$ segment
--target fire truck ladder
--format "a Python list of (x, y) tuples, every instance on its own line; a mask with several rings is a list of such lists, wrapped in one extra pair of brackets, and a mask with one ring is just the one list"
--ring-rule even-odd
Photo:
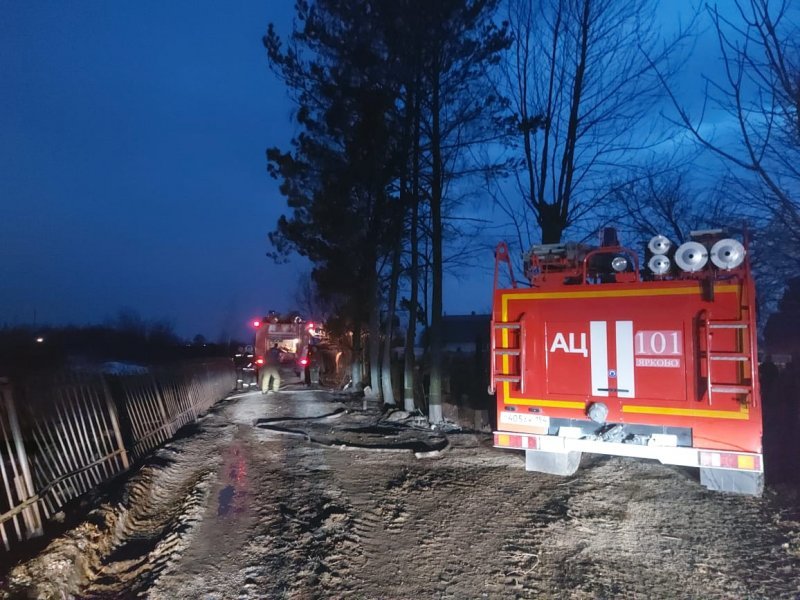
[[(524, 393), (525, 337), (525, 330), (523, 321), (511, 322), (493, 322), (491, 335), (492, 349), (492, 365), (490, 387), (490, 392), (495, 393), (497, 382), (509, 382), (518, 384), (520, 393)], [(517, 369), (515, 373), (509, 372), (512, 368), (509, 360), (504, 357), (516, 357), (516, 365)], [(515, 333), (518, 343), (518, 347), (506, 346)], [(498, 358), (500, 359), (502, 366), (501, 371), (496, 371)], [(498, 346), (498, 333), (500, 338), (500, 346)]]
[[(756, 406), (756, 396), (753, 383), (757, 378), (756, 359), (752, 354), (752, 350), (755, 346), (752, 338), (754, 334), (750, 319), (736, 320), (711, 320), (706, 310), (700, 312), (700, 325), (705, 334), (706, 381), (707, 385), (708, 403), (712, 404), (713, 392), (722, 393), (738, 394), (748, 396), (752, 405)], [(719, 361), (731, 361), (741, 363), (749, 372), (749, 384), (742, 376), (743, 381), (735, 383), (726, 383), (715, 381), (712, 372), (712, 365)], [(738, 351), (712, 351), (712, 338), (715, 330), (734, 330), (738, 333), (737, 338)], [(750, 308), (744, 307), (749, 312)]]

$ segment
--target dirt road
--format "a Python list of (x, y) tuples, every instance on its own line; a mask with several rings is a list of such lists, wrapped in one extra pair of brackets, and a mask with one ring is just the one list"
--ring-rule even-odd
[[(439, 434), (380, 423), (378, 409), (360, 411), (361, 404), (323, 392), (291, 391), (272, 395), (248, 394), (226, 400), (197, 424), (97, 499), (90, 517), (51, 543), (39, 556), (15, 568), (6, 584), (5, 597), (51, 597), (189, 599), (328, 598), (800, 598), (800, 512), (797, 489), (770, 490), (763, 499), (708, 493), (690, 470), (627, 459), (586, 457), (576, 476), (565, 478), (524, 472), (522, 454), (492, 450), (487, 436), (468, 433)], [(431, 451), (432, 457), (416, 458), (414, 451)]]

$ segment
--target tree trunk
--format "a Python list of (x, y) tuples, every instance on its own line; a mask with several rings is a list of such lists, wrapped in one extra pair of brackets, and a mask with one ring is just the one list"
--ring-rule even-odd
[(355, 319), (353, 328), (352, 349), (351, 377), (354, 386), (361, 383), (363, 378), (361, 357), (362, 353), (361, 332), (361, 323)]
[(391, 373), (392, 343), (394, 324), (395, 310), (400, 273), (401, 236), (398, 235), (395, 249), (393, 251), (390, 286), (386, 319), (386, 324), (384, 334), (384, 343), (382, 360), (381, 381), (384, 404), (395, 406), (396, 404), (393, 391), (393, 385)]
[(414, 106), (414, 147), (412, 157), (412, 188), (410, 198), (411, 206), (410, 241), (410, 290), (408, 326), (406, 333), (404, 360), (404, 410), (411, 412), (415, 410), (415, 357), (414, 353), (418, 319), (419, 289), (419, 272), (418, 268), (419, 258), (418, 228), (420, 193), (420, 114), (421, 110), (419, 90), (416, 92)]
[(543, 244), (556, 244), (561, 242), (564, 228), (564, 223), (561, 217), (559, 205), (555, 204), (543, 203), (540, 207), (538, 221), (541, 228)]
[(584, 92), (583, 87), (583, 81), (585, 73), (590, 31), (590, 0), (583, 0), (583, 6), (581, 16), (581, 32), (579, 56), (572, 92), (568, 124), (557, 190), (557, 199), (553, 206), (559, 208), (555, 219), (560, 225), (561, 230), (558, 235), (558, 240), (543, 243), (555, 243), (560, 241), (561, 233), (568, 222), (573, 182), (573, 176), (575, 168), (575, 157), (580, 119), (580, 107)]
[(404, 365), (404, 410), (409, 411), (415, 410), (415, 383), (416, 379), (415, 370), (415, 344), (417, 329), (419, 300), (418, 295), (419, 284), (418, 279), (418, 239), (417, 235), (418, 205), (416, 197), (414, 201), (414, 206), (412, 210), (411, 255), (410, 291), (408, 325), (406, 333)]
[(381, 307), (380, 278), (376, 273), (373, 282), (371, 286), (373, 299), (371, 305), (369, 323), (369, 362), (370, 384), (373, 394), (381, 399), (380, 356), (380, 311)]
[(431, 208), (432, 286), (430, 329), (431, 364), (430, 377), (429, 402), (429, 421), (434, 424), (442, 422), (442, 312), (443, 308), (442, 287), (443, 283), (442, 230), (441, 204), (442, 200), (442, 166), (440, 120), (440, 83), (438, 70), (434, 70), (431, 85), (432, 98), (431, 103), (432, 125), (431, 134), (432, 170)]

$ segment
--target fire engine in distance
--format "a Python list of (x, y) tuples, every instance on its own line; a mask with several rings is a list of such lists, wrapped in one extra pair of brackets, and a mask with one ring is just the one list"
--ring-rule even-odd
[[(638, 252), (619, 245), (614, 229), (605, 229), (599, 248), (569, 243), (534, 246), (524, 257), (525, 276), (531, 285), (522, 287), (514, 279), (507, 245), (501, 242), (496, 249), (491, 336), (490, 393), (496, 393), (497, 415), (494, 446), (526, 451), (526, 469), (569, 476), (577, 470), (582, 452), (653, 459), (663, 463), (700, 468), (700, 482), (709, 489), (758, 495), (763, 491), (762, 417), (759, 396), (754, 285), (747, 254), (745, 234), (735, 237), (723, 230), (691, 232), (690, 240), (677, 247), (664, 236), (656, 236), (646, 245), (644, 266), (640, 268)], [(498, 285), (502, 264), (508, 268), (508, 285)]]
[(281, 363), (291, 365), (296, 375), (300, 375), (307, 362), (307, 352), (309, 345), (316, 345), (328, 338), (319, 322), (305, 321), (302, 317), (291, 314), (286, 317), (281, 317), (274, 311), (269, 311), (268, 315), (260, 319), (253, 319), (252, 326), (255, 330), (255, 337), (254, 344), (256, 372), (255, 381), (261, 386), (261, 370), (265, 363), (267, 354), (274, 344), (278, 344), (281, 354)]

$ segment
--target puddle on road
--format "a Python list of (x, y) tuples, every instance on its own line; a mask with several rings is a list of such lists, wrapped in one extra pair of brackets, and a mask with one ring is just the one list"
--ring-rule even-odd
[(234, 487), (231, 485), (227, 485), (219, 492), (218, 499), (218, 516), (225, 516), (230, 514), (236, 493)]
[(242, 449), (238, 444), (230, 447), (226, 453), (223, 471), (227, 478), (227, 484), (218, 492), (218, 506), (217, 517), (223, 517), (243, 513), (247, 508), (248, 486), (248, 475), (247, 463)]

